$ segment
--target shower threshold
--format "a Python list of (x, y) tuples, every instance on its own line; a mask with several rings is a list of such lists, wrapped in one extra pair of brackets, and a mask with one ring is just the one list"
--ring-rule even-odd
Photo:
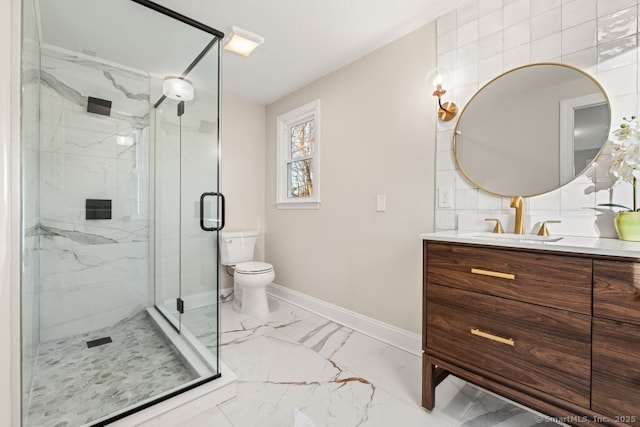
[(173, 316), (163, 306), (157, 307), (148, 307), (147, 312), (159, 329), (174, 347), (187, 365), (197, 373), (199, 377), (208, 377), (217, 374), (217, 368), (212, 365), (211, 361), (216, 360), (214, 356), (183, 324), (179, 333), (170, 325), (168, 318)]
[(202, 384), (202, 380), (195, 380), (146, 401), (141, 402), (133, 408), (126, 408), (101, 419), (95, 420), (81, 427), (103, 426), (107, 425), (117, 427), (129, 427), (133, 425), (177, 425), (220, 404), (237, 396), (236, 376), (224, 363), (220, 362), (221, 374), (217, 379)]

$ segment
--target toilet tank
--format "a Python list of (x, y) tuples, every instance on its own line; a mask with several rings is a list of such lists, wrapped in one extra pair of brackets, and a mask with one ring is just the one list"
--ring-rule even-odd
[(219, 240), (221, 264), (224, 265), (232, 265), (253, 260), (255, 245), (257, 239), (258, 233), (257, 231), (221, 231)]

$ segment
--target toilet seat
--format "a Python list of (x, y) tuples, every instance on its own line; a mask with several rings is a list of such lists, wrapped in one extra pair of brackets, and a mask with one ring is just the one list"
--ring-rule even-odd
[(235, 266), (235, 271), (236, 273), (252, 275), (253, 274), (260, 274), (267, 273), (273, 271), (273, 267), (271, 264), (262, 262), (253, 261), (246, 262), (240, 263)]

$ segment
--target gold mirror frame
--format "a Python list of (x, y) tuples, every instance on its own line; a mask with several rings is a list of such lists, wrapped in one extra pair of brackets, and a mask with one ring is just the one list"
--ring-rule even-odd
[[(453, 149), (456, 166), (465, 179), (475, 187), (494, 195), (511, 197), (516, 196), (530, 197), (546, 193), (557, 189), (569, 183), (586, 171), (600, 155), (607, 141), (611, 123), (611, 108), (609, 99), (601, 84), (592, 76), (582, 70), (568, 65), (550, 62), (543, 62), (520, 66), (502, 73), (487, 83), (474, 94), (472, 98), (468, 101), (459, 116), (453, 133)], [(509, 85), (513, 86), (513, 76), (526, 69), (525, 77), (536, 73), (535, 67), (545, 67), (545, 72), (550, 74), (552, 67), (558, 67), (568, 76), (567, 72), (576, 73), (575, 78), (583, 80), (578, 84), (593, 85), (593, 94), (600, 93), (602, 101), (596, 105), (607, 105), (608, 122), (605, 126), (603, 140), (598, 149), (597, 153), (585, 167), (576, 172), (575, 169), (571, 178), (561, 179), (560, 153), (557, 160), (558, 179), (556, 184), (533, 185), (504, 192), (502, 184), (490, 186), (485, 183), (479, 183), (463, 165), (463, 163), (470, 165), (472, 161), (461, 161), (459, 153), (463, 147), (464, 142), (458, 142), (464, 125), (465, 114), (474, 106), (474, 101), (481, 106), (477, 108), (489, 108), (481, 103), (489, 105), (487, 96), (492, 94), (489, 90), (499, 91), (501, 100), (498, 104), (491, 107), (491, 117), (496, 116), (498, 121), (502, 116), (499, 111), (515, 110), (513, 103), (504, 102), (504, 95), (513, 96), (513, 92), (507, 90)], [(528, 177), (529, 183), (539, 180), (543, 169), (548, 167), (555, 160), (549, 160), (549, 153), (542, 151), (536, 147), (518, 160), (514, 154), (519, 148), (514, 148), (512, 142), (523, 135), (511, 134), (504, 138), (496, 138), (503, 129), (490, 128), (486, 129), (489, 134), (485, 137), (493, 146), (494, 150), (485, 150), (491, 156), (486, 163), (494, 162), (487, 166), (488, 170), (485, 175), (495, 175), (495, 181), (515, 181), (521, 174), (523, 169), (535, 170), (535, 174)], [(539, 84), (536, 88), (527, 90), (534, 95), (536, 90), (542, 90), (543, 85)], [(511, 158), (505, 155), (503, 161), (500, 155), (506, 151), (511, 151)], [(556, 143), (558, 153), (560, 149), (561, 137), (559, 135)], [(499, 170), (506, 170), (504, 176), (494, 172)], [(533, 139), (532, 134), (525, 134), (527, 140)], [(556, 103), (544, 109), (554, 110)], [(546, 128), (542, 123), (537, 125), (536, 129)], [(545, 89), (554, 88), (559, 86), (546, 86)], [(500, 169), (495, 165), (508, 165)], [(495, 86), (498, 81), (502, 82), (500, 86)], [(537, 157), (538, 163), (532, 163)], [(480, 166), (484, 166), (482, 162), (477, 162)], [(511, 81), (504, 79), (511, 76)], [(554, 111), (545, 112), (552, 115)], [(534, 111), (538, 115), (540, 109)], [(521, 104), (527, 106), (526, 102)], [(531, 115), (526, 118), (535, 117)], [(522, 184), (522, 179), (518, 184)], [(557, 109), (561, 108), (558, 104)], [(588, 80), (583, 79), (585, 76)], [(544, 159), (544, 163), (540, 159)]]

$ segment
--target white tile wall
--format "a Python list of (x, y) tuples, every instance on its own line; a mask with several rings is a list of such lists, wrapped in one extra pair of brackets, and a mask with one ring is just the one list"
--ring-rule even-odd
[(556, 7), (531, 18), (531, 39), (536, 40), (545, 37), (557, 35), (559, 38), (562, 27), (561, 13), (562, 9), (560, 7)]
[(483, 191), (479, 191), (477, 196), (478, 200), (478, 211), (486, 211), (490, 213), (492, 211), (497, 211), (501, 210), (502, 202), (501, 197)]
[(524, 21), (508, 27), (504, 30), (503, 37), (503, 48), (506, 50), (514, 48), (530, 42), (530, 21)]
[(438, 20), (437, 31), (438, 37), (456, 29), (457, 19), (457, 15), (453, 12), (442, 17)]
[(558, 62), (562, 55), (561, 52), (561, 37), (560, 33), (554, 33), (548, 36), (534, 40), (531, 44), (530, 59), (533, 62), (543, 62), (547, 61)]
[(534, 0), (531, 5), (531, 16), (536, 16), (542, 13), (558, 7), (562, 4), (562, 0)]
[(580, 24), (590, 21), (594, 21), (596, 18), (596, 0), (575, 0), (567, 2), (563, 2), (562, 7), (562, 29), (565, 30)]
[(503, 18), (502, 11), (499, 9), (482, 16), (479, 18), (478, 27), (478, 36), (481, 38), (497, 32), (501, 30), (503, 26)]
[(573, 27), (568, 28), (562, 31), (562, 54), (568, 54), (572, 53), (595, 46), (596, 36), (596, 20), (591, 20)]
[(609, 15), (600, 16), (597, 21), (598, 25), (598, 43), (602, 43), (626, 37), (635, 35), (637, 31), (637, 6), (633, 6), (615, 12)]
[(530, 0), (517, 0), (510, 4), (504, 6), (503, 13), (503, 17), (504, 29), (509, 27), (529, 20), (530, 12)]
[[(453, 100), (461, 110), (474, 93), (489, 80), (514, 67), (534, 62), (553, 61), (576, 66), (591, 74), (601, 83), (610, 99), (612, 112), (612, 126), (616, 126), (623, 115), (638, 114), (640, 83), (638, 40), (639, 0), (484, 0), (470, 1), (437, 20), (438, 65), (447, 68), (454, 77), (453, 87), (447, 89), (446, 100)], [(631, 190), (629, 184), (616, 184), (608, 172), (608, 155), (603, 155), (594, 168), (561, 189), (525, 200), (525, 208), (530, 220), (561, 219), (562, 223), (553, 225), (554, 233), (592, 236), (615, 237), (615, 231), (610, 223), (611, 213), (596, 204), (603, 203), (631, 204)], [(456, 168), (452, 147), (453, 122), (438, 122), (436, 169), (436, 187), (452, 187), (454, 208), (436, 208), (436, 230), (453, 229), (463, 224), (474, 224), (491, 229), (491, 225), (482, 220), (488, 216), (512, 216), (508, 198), (495, 196), (473, 187)]]
[(478, 77), (480, 81), (484, 81), (489, 80), (494, 76), (500, 74), (502, 67), (502, 55), (498, 54), (484, 59), (480, 60), (478, 66)]
[(480, 17), (484, 16), (494, 11), (499, 10), (501, 14), (501, 10), (503, 5), (503, 0), (482, 0), (484, 1), (478, 2), (479, 12)]
[(478, 60), (478, 44), (477, 39), (472, 42), (470, 42), (462, 47), (457, 49), (456, 54), (457, 66), (459, 70), (463, 66), (471, 64), (473, 66), (475, 66)]
[(593, 74), (595, 72), (596, 60), (596, 48), (592, 47), (581, 51), (570, 54), (563, 54), (561, 62), (575, 66), (580, 68), (588, 72)]
[(503, 52), (503, 65), (506, 69), (510, 69), (530, 63), (530, 44), (523, 44), (521, 45)]
[(637, 5), (637, 0), (597, 0), (597, 11), (598, 17), (602, 17), (610, 14), (628, 7)]
[(481, 2), (472, 1), (467, 3), (464, 7), (458, 8), (456, 14), (456, 28), (463, 25), (467, 23), (478, 19), (479, 13), (479, 7), (478, 3)]
[(457, 29), (457, 44), (458, 48), (472, 42), (477, 40), (478, 36), (478, 20), (474, 20), (458, 28)]
[(479, 40), (478, 47), (478, 58), (485, 58), (493, 56), (502, 53), (503, 47), (503, 36), (501, 31), (484, 37)]
[(449, 52), (455, 49), (456, 45), (456, 31), (450, 31), (438, 37), (437, 48), (439, 53), (444, 53)]
[(597, 68), (599, 72), (601, 72), (627, 65), (635, 65), (637, 62), (637, 37), (635, 35), (600, 44), (597, 49)]

